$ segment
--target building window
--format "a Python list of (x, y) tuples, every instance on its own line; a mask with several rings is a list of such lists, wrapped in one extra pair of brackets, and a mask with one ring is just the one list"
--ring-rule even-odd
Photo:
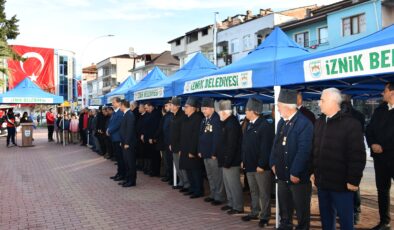
[(321, 27), (323, 28), (318, 28), (318, 36), (319, 44), (329, 43), (328, 42), (328, 28), (326, 27)]
[(247, 35), (243, 37), (243, 43), (244, 51), (252, 49), (252, 42), (251, 35)]
[(366, 27), (365, 14), (359, 14), (361, 15), (357, 15), (345, 18), (342, 19), (342, 24), (343, 36), (348, 36), (365, 32), (366, 31)]
[(203, 29), (201, 32), (203, 37), (204, 36), (208, 35), (208, 28)]
[(262, 42), (264, 39), (262, 34), (258, 34), (257, 37), (257, 46), (259, 46)]
[(181, 40), (179, 39), (175, 41), (175, 45), (178, 46), (181, 44)]
[(231, 53), (235, 53), (239, 52), (239, 39), (235, 39), (231, 40)]
[(194, 33), (192, 33), (186, 36), (187, 40), (187, 44), (191, 43), (198, 40), (198, 33), (196, 32)]
[(301, 32), (303, 33), (299, 33), (295, 34), (295, 38), (296, 44), (297, 42), (300, 46), (305, 47), (309, 47), (309, 32)]

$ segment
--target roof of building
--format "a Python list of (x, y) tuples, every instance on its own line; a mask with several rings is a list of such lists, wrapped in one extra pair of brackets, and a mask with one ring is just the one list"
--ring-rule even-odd
[[(165, 51), (159, 54), (143, 54), (138, 56), (138, 58), (145, 60), (145, 65), (135, 69), (140, 69), (145, 67), (148, 66), (164, 66), (162, 65), (171, 66), (179, 66), (179, 59), (171, 54), (171, 51)], [(132, 68), (131, 72), (133, 70)]]
[[(237, 14), (233, 16), (228, 17), (219, 23), (218, 24), (218, 29), (223, 30), (231, 28), (262, 17), (275, 13), (286, 15), (286, 14), (296, 10), (309, 8), (312, 10), (318, 8), (316, 4), (312, 5), (304, 6), (277, 12), (275, 12), (270, 9), (260, 9), (260, 13), (253, 15), (248, 14), (252, 11), (247, 11), (246, 14)], [(179, 40), (190, 34), (201, 31), (208, 28), (208, 29), (213, 26), (211, 23), (210, 25), (203, 27), (194, 29), (185, 33), (185, 35), (180, 36), (169, 41), (168, 42), (168, 43), (172, 43), (177, 40)], [(237, 23), (233, 23), (236, 19), (240, 19)]]
[(97, 69), (95, 64), (93, 64), (87, 67), (85, 67), (82, 69), (82, 73), (90, 74), (93, 73), (91, 74), (97, 73)]

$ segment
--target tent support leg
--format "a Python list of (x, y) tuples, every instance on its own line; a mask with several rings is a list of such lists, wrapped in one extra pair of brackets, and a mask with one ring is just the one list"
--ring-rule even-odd
[[(274, 86), (274, 100), (275, 108), (274, 106), (275, 112), (275, 133), (277, 133), (277, 129), (278, 123), (281, 118), (278, 109), (278, 101), (279, 95), (281, 88), (281, 86)], [(279, 220), (280, 222), (279, 214), (279, 210), (278, 191), (278, 183), (275, 183), (275, 187), (276, 203), (276, 214), (275, 212), (276, 228), (280, 227), (279, 226)], [(276, 178), (277, 180), (277, 177)]]

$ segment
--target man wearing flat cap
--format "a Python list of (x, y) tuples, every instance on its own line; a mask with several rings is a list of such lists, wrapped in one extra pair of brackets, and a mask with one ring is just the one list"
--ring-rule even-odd
[(279, 229), (293, 229), (292, 223), (293, 211), (295, 209), (298, 222), (296, 229), (310, 229), (310, 211), (311, 189), (310, 174), (311, 154), (311, 150), (313, 134), (313, 125), (310, 120), (303, 115), (300, 111), (297, 111), (297, 92), (291, 90), (281, 89), (278, 100), (278, 109), (281, 116), (270, 157), (270, 165), (273, 171), (276, 175), (278, 179), (278, 193), (280, 224)]
[(173, 97), (171, 100), (170, 109), (173, 116), (172, 120), (170, 122), (170, 144), (169, 148), (173, 155), (173, 162), (175, 166), (176, 172), (179, 182), (174, 185), (173, 189), (180, 189), (180, 192), (188, 192), (190, 185), (187, 176), (186, 170), (180, 170), (179, 166), (181, 146), (181, 128), (183, 121), (186, 117), (185, 113), (181, 108), (181, 99), (178, 97)]
[(198, 146), (199, 132), (202, 119), (202, 115), (197, 112), (198, 105), (198, 101), (196, 97), (189, 97), (185, 104), (185, 113), (187, 117), (183, 121), (181, 128), (180, 149), (181, 151), (179, 167), (187, 171), (188, 179), (190, 183), (190, 190), (184, 195), (190, 195), (190, 198), (198, 198), (204, 196), (203, 183), (203, 160), (198, 155)]
[(201, 104), (201, 110), (204, 116), (204, 118), (201, 123), (199, 138), (199, 142), (198, 149), (199, 157), (203, 158), (210, 189), (210, 193), (209, 197), (205, 198), (204, 202), (210, 202), (214, 205), (220, 205), (224, 200), (224, 188), (222, 174), (222, 170), (219, 168), (217, 160), (217, 149), (220, 144), (221, 124), (219, 115), (215, 112), (214, 107), (214, 99), (210, 98), (203, 98)]
[(244, 208), (242, 187), (240, 179), (241, 150), (242, 131), (238, 119), (232, 114), (231, 101), (229, 100), (221, 100), (219, 103), (219, 114), (222, 125), (222, 131), (220, 143), (217, 153), (218, 163), (223, 172), (223, 180), (228, 202), (227, 205), (222, 207), (221, 209), (231, 215), (244, 213)]
[(270, 201), (273, 176), (269, 164), (269, 160), (274, 137), (275, 135), (274, 127), (260, 114), (263, 112), (263, 103), (259, 100), (255, 98), (250, 98), (247, 103), (246, 108), (246, 118), (250, 121), (243, 135), (242, 142), (242, 157), (243, 167), (245, 170), (250, 189), (252, 208), (251, 213), (248, 215), (241, 218), (245, 221), (259, 220), (259, 226), (264, 227), (268, 224), (271, 213)]

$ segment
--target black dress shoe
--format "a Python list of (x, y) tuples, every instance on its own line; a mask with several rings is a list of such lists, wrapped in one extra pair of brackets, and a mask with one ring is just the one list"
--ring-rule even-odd
[(217, 206), (223, 204), (223, 202), (214, 200), (215, 201), (213, 201), (210, 203), (214, 206)]
[(114, 180), (115, 178), (119, 177), (119, 175), (115, 175), (115, 176), (110, 177), (110, 179)]
[(372, 228), (372, 230), (389, 230), (391, 229), (391, 225), (389, 224), (379, 223), (378, 225)]
[(184, 192), (188, 192), (190, 190), (187, 188), (183, 188), (179, 190), (179, 192), (184, 193)]
[(270, 220), (261, 219), (259, 222), (258, 226), (262, 228), (266, 227), (267, 225), (268, 227), (269, 221)]
[(185, 192), (184, 195), (187, 196), (193, 195), (193, 192), (189, 191), (190, 192)]
[(122, 187), (131, 187), (136, 186), (136, 184), (131, 182), (129, 182), (124, 184), (123, 183)]
[(114, 181), (121, 181), (125, 179), (124, 177), (120, 177), (120, 176), (116, 178), (115, 177)]
[(208, 197), (204, 199), (204, 202), (212, 202), (215, 200), (212, 198)]
[(194, 199), (198, 198), (203, 197), (203, 195), (199, 195), (193, 194), (189, 197), (192, 199)]
[(232, 209), (228, 211), (227, 214), (231, 215), (240, 214), (244, 213), (244, 211), (234, 210), (236, 209)]
[(172, 186), (173, 189), (183, 189), (183, 187), (181, 186), (176, 185), (178, 186)]
[(118, 185), (124, 186), (123, 185), (129, 182), (126, 181), (121, 181), (123, 182), (119, 182)]
[(168, 185), (173, 185), (173, 181), (169, 180), (168, 183)]
[(220, 209), (223, 211), (231, 210), (233, 208), (227, 205), (225, 206), (224, 206)]
[(258, 220), (258, 217), (253, 215), (245, 215), (247, 216), (243, 216), (241, 219), (244, 221)]
[(160, 180), (163, 182), (167, 182), (171, 179), (165, 177)]

